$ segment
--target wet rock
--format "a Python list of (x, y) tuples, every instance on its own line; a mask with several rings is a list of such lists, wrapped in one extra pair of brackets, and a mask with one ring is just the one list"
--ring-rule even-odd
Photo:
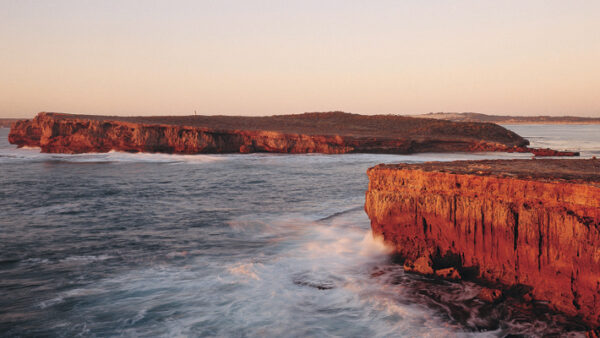
[(333, 289), (336, 287), (334, 278), (325, 278), (317, 276), (314, 273), (308, 272), (301, 273), (295, 274), (292, 278), (293, 283), (299, 286), (303, 286), (312, 288), (320, 290), (328, 290)]
[(430, 275), (434, 273), (431, 260), (427, 257), (424, 256), (417, 258), (414, 262), (410, 260), (406, 260), (404, 266), (404, 271), (409, 272), (417, 273), (425, 275)]
[(508, 290), (518, 291), (514, 298), (527, 302), (532, 300), (543, 301), (552, 309), (573, 316), (581, 317), (588, 324), (594, 326), (600, 325), (600, 303), (598, 299), (600, 278), (600, 160), (588, 159), (580, 160), (538, 159), (534, 160), (502, 160), (439, 162), (416, 164), (379, 165), (368, 170), (369, 186), (366, 196), (365, 209), (370, 218), (372, 231), (395, 249), (395, 254), (404, 257), (410, 262), (420, 257), (435, 257), (441, 253), (449, 253), (458, 259), (437, 265), (441, 268), (453, 267), (465, 271), (473, 271), (472, 278), (505, 285)]
[(496, 301), (502, 297), (502, 291), (498, 289), (482, 288), (477, 297), (478, 298), (482, 300), (487, 302), (492, 303)]
[(579, 156), (580, 154), (579, 152), (565, 151), (559, 151), (547, 148), (530, 148), (531, 152), (536, 156), (540, 157), (547, 156)]
[(440, 269), (435, 271), (435, 275), (442, 278), (454, 280), (460, 280), (461, 278), (460, 274), (455, 268), (451, 267), (448, 267), (450, 268)]

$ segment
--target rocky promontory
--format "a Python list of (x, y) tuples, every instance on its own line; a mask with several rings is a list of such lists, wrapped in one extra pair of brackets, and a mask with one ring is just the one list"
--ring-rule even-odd
[[(18, 121), (12, 125), (9, 137), (10, 142), (19, 146), (41, 147), (42, 152), (57, 153), (74, 153), (120, 151), (133, 152), (155, 152), (188, 154), (207, 153), (238, 153), (261, 152), (292, 153), (385, 153), (406, 154), (424, 152), (463, 152), (486, 151), (529, 152), (541, 151), (528, 148), (528, 141), (513, 132), (492, 123), (462, 123), (440, 120), (415, 118), (393, 115), (376, 115), (370, 116), (336, 112), (257, 117), (239, 116), (188, 116), (132, 117), (82, 115), (55, 113), (39, 113), (34, 119)], [(578, 154), (544, 149), (538, 154), (556, 156)]]
[(600, 326), (600, 160), (532, 159), (520, 160), (435, 162), (416, 164), (379, 165), (368, 170), (369, 181), (365, 209), (370, 218), (374, 235), (382, 237), (405, 261), (404, 270), (451, 279), (466, 278), (480, 282), (488, 287), (482, 291), (479, 298), (493, 302), (509, 291), (526, 302), (543, 302), (553, 309), (578, 318), (594, 327)]

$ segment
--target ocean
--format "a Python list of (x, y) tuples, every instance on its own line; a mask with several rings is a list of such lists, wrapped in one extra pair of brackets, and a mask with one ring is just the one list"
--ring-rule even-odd
[[(18, 149), (7, 142), (8, 128), (1, 128), (0, 141), (0, 336), (48, 336), (52, 337), (93, 336), (346, 337), (503, 337), (510, 334), (538, 335), (567, 334), (578, 336), (584, 328), (557, 314), (537, 309), (527, 310), (509, 302), (493, 306), (475, 299), (480, 287), (470, 282), (446, 282), (406, 273), (384, 245), (371, 237), (369, 220), (363, 209), (368, 167), (381, 163), (485, 159), (528, 158), (532, 155), (499, 153), (390, 155), (368, 154), (325, 155), (319, 154), (293, 155), (262, 154), (186, 155), (112, 153), (72, 155), (39, 153), (39, 149)], [(582, 151), (582, 157), (600, 156), (600, 125), (507, 125), (511, 129), (530, 140), (533, 146)]]

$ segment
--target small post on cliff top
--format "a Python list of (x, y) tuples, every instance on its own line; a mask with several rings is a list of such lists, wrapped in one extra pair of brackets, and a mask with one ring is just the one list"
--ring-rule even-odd
[(196, 110), (194, 110), (194, 114), (196, 117), (197, 113)]

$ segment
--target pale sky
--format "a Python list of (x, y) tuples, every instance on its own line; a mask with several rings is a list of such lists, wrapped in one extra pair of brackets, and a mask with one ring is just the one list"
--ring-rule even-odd
[(352, 1), (303, 0), (299, 1), (221, 0), (213, 1), (107, 1), (0, 0), (0, 117), (29, 117), (40, 111), (121, 115), (171, 115), (212, 114), (261, 115), (339, 110), (369, 114), (380, 113), (477, 112), (495, 114), (600, 116), (600, 1), (557, 0), (483, 1), (440, 0)]

